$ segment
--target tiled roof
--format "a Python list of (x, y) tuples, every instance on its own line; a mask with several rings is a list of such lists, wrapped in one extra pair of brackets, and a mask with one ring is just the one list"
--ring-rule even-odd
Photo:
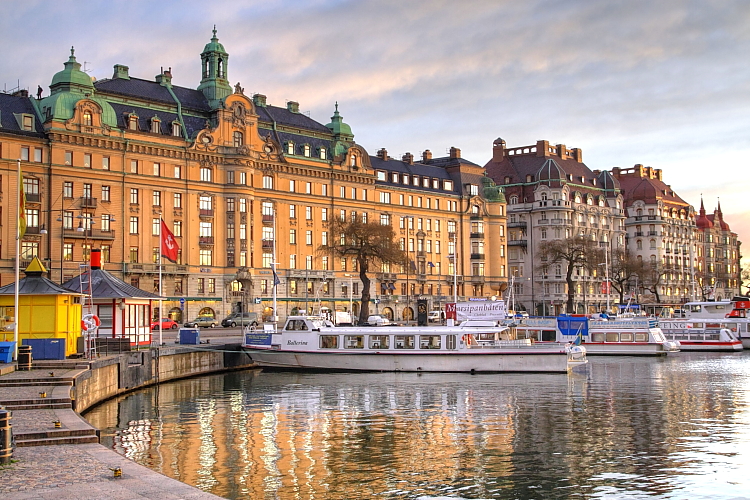
[(623, 190), (626, 206), (637, 200), (642, 200), (647, 203), (655, 203), (660, 200), (686, 206), (689, 205), (675, 193), (672, 188), (657, 178), (651, 178), (632, 175), (623, 175), (619, 177), (620, 185)]
[(539, 172), (548, 160), (553, 160), (558, 168), (565, 174), (572, 176), (572, 180), (565, 179), (570, 183), (583, 184), (596, 188), (591, 181), (596, 177), (586, 165), (573, 159), (563, 158), (556, 156), (537, 156), (533, 154), (525, 154), (504, 157), (501, 161), (497, 162), (490, 160), (485, 166), (488, 173), (498, 184), (503, 184), (505, 177), (510, 177), (511, 184), (526, 182), (527, 175), (531, 175), (535, 181)]
[[(115, 277), (105, 270), (101, 269), (92, 269), (92, 279), (91, 283), (92, 289), (92, 295), (94, 299), (101, 298), (139, 298), (158, 299), (159, 295), (144, 291), (129, 284)], [(64, 288), (80, 293), (81, 287), (81, 276), (79, 275), (69, 280), (62, 285)]]
[[(174, 99), (165, 87), (156, 82), (131, 77), (130, 79), (118, 78), (100, 80), (94, 83), (97, 92), (114, 94), (176, 105)], [(172, 85), (172, 90), (184, 108), (189, 108), (203, 112), (210, 112), (210, 107), (203, 93), (197, 90)]]
[[(403, 161), (389, 158), (388, 160), (384, 160), (376, 156), (369, 156), (373, 169), (386, 171), (390, 173), (395, 172), (402, 174), (418, 175), (424, 177), (435, 178), (443, 180), (453, 180), (453, 178), (445, 169), (438, 166), (429, 165), (422, 163), (409, 164)], [(408, 186), (405, 184), (391, 182), (391, 176), (387, 175), (387, 181), (377, 181), (376, 185), (402, 186), (417, 190), (431, 192), (440, 192), (445, 193), (446, 191), (442, 189), (442, 183), (440, 189), (433, 189), (431, 182), (429, 188), (424, 188), (421, 182), (419, 186), (414, 186), (411, 182)], [(460, 191), (460, 186), (455, 183), (454, 184), (452, 193), (456, 193)]]
[[(11, 133), (30, 136), (43, 137), (43, 128), (36, 114), (32, 103), (29, 97), (13, 96), (14, 95), (0, 93), (0, 133)], [(34, 121), (35, 131), (26, 131), (22, 130), (14, 114), (30, 114), (35, 117)]]
[[(51, 295), (68, 294), (76, 294), (77, 292), (61, 287), (45, 277), (35, 273), (29, 274), (25, 277), (19, 280), (19, 294), (24, 295), (42, 295), (47, 294)], [(0, 288), (0, 295), (9, 295), (15, 293), (15, 282), (12, 282)]]
[(326, 126), (314, 120), (302, 113), (296, 113), (284, 108), (273, 106), (256, 106), (255, 110), (258, 115), (260, 120), (270, 122), (276, 122), (277, 124), (311, 130), (330, 134), (331, 132)]

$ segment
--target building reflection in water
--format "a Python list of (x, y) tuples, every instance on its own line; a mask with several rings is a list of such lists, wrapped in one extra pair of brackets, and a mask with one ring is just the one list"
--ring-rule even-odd
[[(122, 454), (157, 471), (226, 498), (324, 498), (413, 497), (418, 494), (494, 498), (543, 498), (551, 493), (560, 496), (600, 496), (605, 493), (666, 495), (689, 487), (700, 491), (703, 481), (728, 474), (747, 457), (727, 456), (722, 450), (728, 445), (736, 451), (749, 438), (730, 429), (736, 411), (748, 408), (748, 390), (739, 390), (710, 371), (688, 370), (685, 363), (637, 358), (593, 363), (589, 376), (531, 375), (473, 376), (469, 375), (238, 373), (180, 381), (136, 393), (98, 407), (85, 416), (102, 430), (103, 442)], [(697, 433), (724, 428), (722, 444), (695, 438)], [(717, 460), (726, 462), (725, 472), (718, 472)]]

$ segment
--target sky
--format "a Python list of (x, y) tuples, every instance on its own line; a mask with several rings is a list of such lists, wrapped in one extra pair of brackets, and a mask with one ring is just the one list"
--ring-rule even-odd
[(98, 79), (111, 77), (115, 63), (129, 66), (131, 76), (150, 79), (171, 66), (174, 84), (195, 89), (200, 82), (200, 56), (215, 23), (218, 37), (229, 54), (228, 73), (232, 85), (240, 81), (247, 95), (263, 93), (272, 105), (283, 106), (292, 99), (315, 120), (328, 124), (337, 101), (343, 120), (351, 126), (356, 140), (372, 154), (383, 147), (396, 159), (408, 151), (417, 156), (426, 149), (441, 157), (453, 146), (461, 149), (464, 158), (483, 166), (491, 157), (493, 141), (501, 136), (509, 147), (532, 145), (541, 139), (583, 150), (583, 160), (593, 171), (641, 164), (663, 170), (663, 178), (679, 196), (698, 209), (702, 195), (709, 214), (720, 200), (725, 219), (744, 241), (750, 241), (749, 168), (750, 144), (750, 1), (637, 0), (351, 1), (344, 0), (174, 1), (0, 1), (0, 39), (6, 48), (0, 62), (0, 89), (48, 87), (54, 74), (62, 69), (72, 45), (88, 73)]

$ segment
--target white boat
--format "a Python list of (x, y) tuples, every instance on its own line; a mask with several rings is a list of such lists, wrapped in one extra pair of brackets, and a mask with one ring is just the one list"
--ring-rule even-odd
[(534, 317), (518, 320), (511, 323), (516, 331), (517, 338), (525, 338), (543, 342), (575, 342), (586, 347), (587, 355), (624, 355), (661, 356), (680, 351), (680, 343), (667, 339), (656, 323), (655, 319), (639, 317), (606, 319), (592, 319), (585, 316), (574, 316), (562, 315), (558, 317)]
[[(742, 338), (743, 334), (750, 349), (750, 338), (748, 334), (749, 321), (745, 316), (745, 306), (750, 309), (750, 301), (708, 301), (706, 302), (687, 302), (682, 307), (682, 317), (675, 318), (665, 317), (658, 318), (660, 328), (668, 338), (679, 341), (682, 350), (699, 351), (742, 351), (744, 343)], [(736, 308), (735, 304), (739, 304), (742, 308)]]
[(289, 316), (281, 330), (274, 330), (272, 326), (261, 331), (245, 331), (243, 346), (256, 364), (267, 367), (354, 371), (455, 372), (564, 372), (586, 368), (586, 348), (558, 343), (535, 343), (528, 339), (516, 340), (510, 337), (508, 328), (495, 321), (465, 321), (459, 326), (402, 327), (393, 326), (337, 327), (331, 322), (317, 317)]

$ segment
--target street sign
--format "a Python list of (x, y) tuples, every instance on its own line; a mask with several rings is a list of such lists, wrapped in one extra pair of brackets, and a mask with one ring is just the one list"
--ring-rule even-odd
[(185, 302), (186, 302), (184, 297), (179, 299), (180, 305), (180, 309), (183, 310), (184, 310)]
[(254, 298), (254, 303), (256, 304), (260, 304), (261, 302), (261, 298), (257, 297), (259, 298)]

